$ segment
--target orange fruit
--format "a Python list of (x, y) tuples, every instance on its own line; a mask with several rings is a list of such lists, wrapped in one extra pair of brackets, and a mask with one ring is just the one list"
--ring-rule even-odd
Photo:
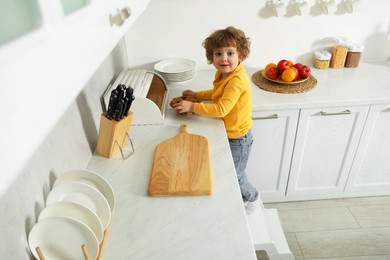
[(296, 77), (296, 72), (295, 70), (290, 68), (291, 69), (287, 69), (283, 71), (281, 78), (284, 82), (289, 82), (293, 81)]
[(297, 80), (299, 75), (299, 71), (298, 68), (294, 67), (291, 67), (291, 69), (293, 69), (296, 73), (296, 78), (295, 76), (294, 80)]
[(291, 65), (291, 66), (295, 66), (294, 65), (293, 61), (289, 60), (289, 61)]
[(265, 72), (268, 72), (269, 69), (275, 67), (276, 67), (278, 66), (274, 63), (268, 63), (265, 68)]

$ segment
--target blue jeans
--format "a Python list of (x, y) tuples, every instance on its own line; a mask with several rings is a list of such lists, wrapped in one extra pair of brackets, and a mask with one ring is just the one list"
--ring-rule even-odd
[(244, 202), (249, 201), (251, 202), (256, 200), (259, 196), (258, 192), (255, 187), (252, 186), (247, 177), (246, 172), (246, 168), (253, 141), (252, 133), (250, 129), (245, 135), (239, 138), (229, 139), (229, 143), (234, 162), (235, 167), (240, 188), (242, 196)]

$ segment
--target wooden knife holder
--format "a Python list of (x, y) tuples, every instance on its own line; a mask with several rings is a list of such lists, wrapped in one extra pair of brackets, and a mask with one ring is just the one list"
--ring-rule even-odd
[[(130, 127), (133, 116), (133, 112), (129, 111), (128, 115), (119, 121), (113, 120), (115, 119), (109, 120), (104, 113), (101, 115), (96, 153), (105, 157), (110, 158), (117, 154), (119, 152), (121, 152), (123, 159), (127, 158), (134, 152), (134, 148), (130, 139), (129, 136)], [(127, 145), (129, 139), (133, 151), (128, 156), (124, 156), (123, 150)]]

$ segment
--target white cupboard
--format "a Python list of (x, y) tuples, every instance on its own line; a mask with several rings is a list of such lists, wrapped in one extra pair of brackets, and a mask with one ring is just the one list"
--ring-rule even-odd
[(293, 148), (299, 113), (299, 109), (293, 110), (265, 111), (252, 112), (253, 124), (252, 130), (254, 141), (247, 167), (247, 175), (252, 184), (260, 191), (263, 202), (269, 202), (280, 201), (285, 195)]
[(384, 105), (372, 105), (369, 113), (364, 131), (359, 144), (346, 188), (346, 193), (353, 195), (377, 195), (390, 194), (390, 130), (390, 104)]
[(287, 195), (290, 199), (316, 199), (336, 197), (343, 193), (348, 176), (365, 122), (369, 110), (369, 106), (356, 106), (354, 107), (336, 107), (322, 108), (302, 109), (300, 115), (289, 179)]
[[(146, 0), (123, 0), (119, 1), (95, 0), (78, 0), (66, 1), (22, 0), (7, 0), (0, 3), (1, 14), (13, 11), (23, 10), (30, 5), (33, 9), (29, 14), (32, 18), (20, 23), (28, 24), (31, 19), (38, 25), (24, 29), (15, 36), (9, 35), (3, 39), (0, 48), (0, 61), (1, 81), (3, 93), (0, 97), (0, 111), (9, 111), (2, 117), (2, 124), (8, 126), (3, 128), (0, 138), (0, 143), (5, 150), (3, 158), (5, 164), (3, 168), (4, 172), (17, 172), (27, 161), (67, 108), (73, 102), (102, 63), (120, 42), (128, 29), (142, 13), (150, 1)], [(1, 20), (0, 27), (13, 27), (10, 20)], [(127, 61), (126, 52), (116, 53), (117, 59)], [(12, 180), (12, 174), (7, 174), (2, 181), (5, 185)], [(118, 25), (111, 22), (112, 15), (119, 21)], [(20, 13), (15, 19), (24, 13)]]
[(36, 30), (41, 27), (42, 23), (42, 17), (38, 9), (37, 2), (33, 0), (2, 0), (0, 3), (0, 18), (1, 16), (0, 25), (0, 46), (4, 45), (17, 38), (30, 33)]

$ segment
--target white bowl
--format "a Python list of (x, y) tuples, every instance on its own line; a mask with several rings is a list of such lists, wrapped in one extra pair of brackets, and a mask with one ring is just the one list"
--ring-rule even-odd
[(85, 244), (88, 253), (91, 259), (96, 259), (99, 251), (99, 244), (92, 230), (80, 222), (73, 219), (61, 217), (54, 217), (52, 218), (47, 218), (40, 221), (33, 226), (28, 237), (28, 241), (30, 249), (36, 259), (40, 259), (35, 249), (39, 246), (45, 259), (62, 259), (85, 260), (81, 245)]
[(111, 211), (115, 210), (114, 209), (115, 203), (115, 196), (112, 188), (108, 181), (96, 173), (86, 170), (71, 170), (60, 175), (56, 180), (52, 186), (55, 187), (66, 182), (79, 182), (83, 183), (88, 184), (98, 189), (104, 196), (107, 200), (110, 206)]
[(72, 202), (61, 201), (49, 205), (43, 209), (39, 216), (38, 221), (48, 218), (55, 217), (65, 217), (77, 220), (89, 227), (94, 233), (99, 243), (102, 241), (103, 236), (104, 232), (102, 224), (98, 216), (92, 211), (86, 207), (76, 203)]
[(50, 192), (46, 200), (46, 206), (61, 201), (73, 202), (79, 204), (86, 207), (95, 213), (99, 218), (101, 222), (104, 230), (106, 229), (110, 223), (111, 213), (110, 207), (106, 199), (98, 190), (87, 184), (76, 182), (67, 182), (60, 185), (55, 186)]

